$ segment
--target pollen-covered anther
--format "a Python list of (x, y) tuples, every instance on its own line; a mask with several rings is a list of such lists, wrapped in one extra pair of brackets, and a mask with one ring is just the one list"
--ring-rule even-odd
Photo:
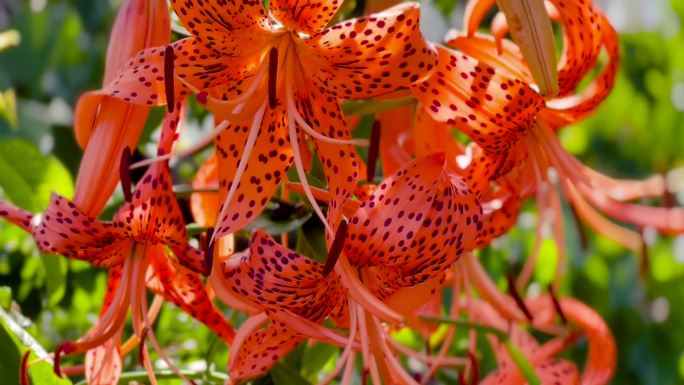
[(173, 46), (169, 45), (165, 48), (164, 59), (164, 72), (165, 92), (167, 104), (167, 109), (171, 114), (174, 110), (174, 67), (175, 55)]
[(279, 56), (277, 47), (272, 47), (269, 53), (268, 74), (268, 96), (269, 106), (272, 110), (276, 107), (277, 103), (277, 97), (276, 93), (278, 65), (278, 58)]
[(131, 151), (129, 147), (125, 147), (122, 153), (120, 160), (120, 166), (119, 170), (122, 189), (125, 201), (129, 203), (132, 202), (132, 196), (131, 183), (132, 181), (130, 168), (132, 159), (132, 155)]
[(338, 260), (340, 255), (346, 238), (348, 226), (346, 221), (342, 220), (336, 232), (335, 237), (329, 251), (323, 271), (323, 275), (326, 276), (333, 270)]

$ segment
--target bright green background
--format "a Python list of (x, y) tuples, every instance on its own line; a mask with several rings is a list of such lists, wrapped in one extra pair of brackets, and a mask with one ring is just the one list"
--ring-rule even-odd
[[(36, 213), (45, 207), (52, 189), (69, 197), (80, 157), (70, 127), (74, 103), (82, 92), (99, 87), (108, 35), (116, 6), (104, 1), (82, 0), (26, 1), (6, 0), (7, 9), (0, 8), (0, 30), (14, 29), (20, 33), (21, 42), (0, 54), (0, 197)], [(684, 237), (674, 240), (660, 237), (650, 249), (650, 270), (640, 275), (640, 258), (607, 240), (591, 236), (588, 250), (581, 250), (575, 229), (569, 224), (567, 249), (570, 259), (562, 295), (575, 295), (599, 311), (607, 319), (619, 345), (619, 364), (615, 384), (684, 384)], [(592, 118), (561, 133), (565, 146), (586, 163), (612, 176), (641, 177), (684, 165), (684, 28), (665, 35), (659, 31), (622, 34), (622, 66), (613, 94)], [(0, 376), (14, 380), (18, 374), (17, 341), (9, 325), (26, 328), (45, 349), (53, 350), (60, 341), (80, 337), (96, 318), (104, 291), (105, 275), (83, 263), (39, 254), (32, 241), (19, 229), (0, 221), (0, 303), (4, 327), (0, 331)], [(181, 367), (201, 372), (208, 356), (218, 371), (225, 371), (227, 352), (208, 332), (171, 306), (165, 306), (157, 325), (157, 336), (171, 357), (181, 361)], [(299, 350), (259, 383), (289, 384), (295, 375), (304, 384), (335, 357), (335, 350), (321, 344)], [(515, 270), (532, 248), (534, 229), (521, 226), (481, 254), (486, 266), (496, 279), (512, 265)], [(554, 247), (544, 247), (534, 279), (544, 285), (553, 273)], [(310, 230), (316, 226), (306, 224), (299, 247), (313, 253), (321, 248), (321, 240)], [(178, 181), (193, 174), (199, 160), (184, 161), (176, 176)], [(672, 15), (684, 22), (684, 2), (672, 0)], [(196, 130), (206, 124), (203, 113), (196, 113), (189, 123)], [(452, 0), (438, 0), (439, 9), (450, 12)], [(582, 344), (571, 354), (577, 362), (583, 362)], [(41, 366), (32, 371), (37, 376), (49, 376), (49, 368)], [(127, 367), (136, 370), (136, 359), (126, 358)], [(525, 216), (535, 215), (531, 204)], [(403, 336), (409, 344), (416, 337)]]

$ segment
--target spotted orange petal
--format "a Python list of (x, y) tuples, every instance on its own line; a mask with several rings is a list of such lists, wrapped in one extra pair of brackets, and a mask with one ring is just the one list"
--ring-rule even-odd
[(323, 265), (296, 253), (277, 243), (264, 232), (258, 230), (253, 233), (248, 254), (234, 257), (239, 259), (223, 264), (224, 274), (232, 291), (268, 311), (284, 310), (315, 322), (321, 321), (343, 296), (337, 273), (333, 272), (326, 276), (323, 275)]
[(320, 89), (344, 99), (366, 98), (389, 93), (418, 81), (435, 66), (436, 56), (432, 47), (422, 36), (419, 26), (420, 5), (413, 3), (404, 3), (377, 14), (347, 21), (316, 33), (300, 44), (300, 57), (304, 70)]
[(290, 351), (303, 341), (303, 337), (280, 321), (274, 320), (264, 328), (258, 328), (266, 321), (266, 317), (255, 316), (244, 323), (238, 331), (231, 353), (228, 370), (232, 381), (237, 381), (256, 377), (265, 373), (269, 370)]
[[(328, 202), (328, 221), (335, 227), (339, 220), (343, 203), (353, 192), (359, 178), (359, 158), (354, 147), (350, 144), (331, 143), (317, 138), (311, 137), (318, 157), (324, 169), (328, 185), (328, 191), (332, 193), (335, 198)], [(352, 138), (346, 125), (337, 99), (331, 95), (327, 95), (318, 91), (314, 86), (309, 84), (308, 91), (300, 101), (300, 105), (304, 112), (304, 117), (310, 122), (313, 129), (324, 136), (335, 139), (348, 140)]]
[(0, 201), (0, 217), (2, 217), (8, 221), (22, 228), (27, 231), (31, 232), (31, 220), (33, 216), (32, 214), (13, 205), (8, 202)]
[(307, 34), (312, 34), (324, 28), (330, 21), (344, 1), (342, 0), (322, 0), (312, 1), (290, 0), (271, 0), (269, 10), (275, 19), (290, 30)]
[(119, 331), (114, 337), (109, 339), (101, 345), (87, 351), (85, 359), (85, 376), (89, 384), (96, 385), (106, 385), (118, 383), (123, 369), (123, 365), (121, 357), (119, 343), (121, 331)]
[(520, 80), (507, 78), (491, 66), (483, 62), (479, 62), (470, 57), (439, 46), (439, 59), (438, 66), (434, 72), (427, 80), (417, 83), (413, 86), (414, 94), (435, 120), (452, 125), (472, 138), (495, 161), (494, 174), (503, 174), (515, 164), (509, 158), (509, 153), (519, 142), (522, 133), (528, 129), (539, 111), (544, 105), (544, 100), (532, 89)]
[(266, 31), (269, 24), (267, 13), (260, 0), (231, 1), (211, 0), (171, 0), (172, 7), (187, 30), (195, 36), (206, 40), (206, 44), (219, 44), (234, 37), (234, 35), (255, 34)]
[[(278, 105), (274, 110), (267, 108), (261, 127), (256, 127), (257, 133), (254, 149), (246, 163), (246, 167), (233, 196), (229, 204), (224, 201), (223, 214), (217, 221), (215, 236), (217, 238), (238, 230), (259, 215), (274, 192), (279, 183), (285, 176), (293, 161), (293, 153), (288, 137), (287, 121), (283, 105)], [(219, 173), (219, 187), (224, 200), (230, 190), (251, 131), (250, 126), (232, 125), (216, 138)]]
[(445, 173), (445, 160), (442, 152), (419, 159), (381, 184), (368, 201), (364, 203), (351, 220), (344, 250), (350, 261), (359, 266), (397, 267), (401, 273), (403, 286), (413, 286), (440, 275), (465, 251), (474, 248), (477, 235), (482, 226), (481, 210), (477, 198), (457, 176)]
[(187, 244), (185, 225), (181, 212), (172, 189), (172, 184), (167, 166), (161, 162), (151, 166), (136, 187), (132, 201), (123, 205), (115, 215), (113, 221), (115, 227), (125, 232), (127, 236), (138, 242), (163, 243), (173, 250), (175, 255), (183, 265), (195, 271), (200, 272), (204, 270), (202, 253)]
[(124, 231), (108, 223), (103, 223), (82, 213), (76, 205), (65, 198), (53, 193), (50, 203), (45, 211), (41, 216), (39, 224), (33, 229), (33, 235), (38, 245), (44, 252), (60, 254), (70, 258), (78, 259), (87, 261), (98, 267), (111, 267), (120, 263), (122, 259), (130, 249), (130, 242), (126, 240)]

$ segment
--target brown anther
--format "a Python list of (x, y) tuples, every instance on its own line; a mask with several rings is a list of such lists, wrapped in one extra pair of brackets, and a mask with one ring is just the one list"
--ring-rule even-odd
[(348, 226), (346, 221), (342, 220), (336, 232), (335, 237), (329, 251), (323, 271), (323, 275), (326, 276), (333, 270), (338, 260), (342, 250), (347, 233)]
[(379, 153), (380, 142), (381, 136), (381, 127), (380, 122), (376, 120), (372, 126), (370, 139), (370, 143), (368, 151), (367, 164), (367, 171), (366, 178), (368, 182), (372, 182), (374, 180), (376, 171), (376, 166)]
[(470, 361), (472, 370), (472, 375), (470, 384), (473, 385), (477, 385), (479, 382), (479, 365), (477, 360), (474, 354), (470, 351), (468, 351), (468, 357)]
[(509, 293), (513, 298), (518, 306), (525, 316), (530, 322), (533, 322), (533, 318), (532, 315), (524, 302), (517, 289), (514, 282), (513, 275), (509, 272), (506, 276), (508, 285), (508, 289)]
[(29, 385), (31, 384), (29, 376), (29, 360), (32, 350), (30, 349), (23, 354), (21, 361), (20, 370), (19, 376), (21, 385)]
[(276, 108), (277, 102), (276, 88), (277, 84), (278, 60), (279, 54), (277, 48), (273, 47), (269, 53), (269, 63), (268, 94), (269, 107), (272, 109)]
[(131, 173), (130, 169), (132, 156), (131, 150), (129, 147), (125, 147), (122, 153), (120, 160), (120, 168), (119, 166), (120, 179), (125, 201), (129, 203), (132, 202), (131, 177)]
[(164, 61), (164, 72), (165, 92), (166, 96), (167, 108), (168, 112), (172, 113), (174, 110), (174, 100), (175, 96), (174, 89), (175, 78), (174, 71), (174, 65), (175, 55), (173, 46), (169, 45), (165, 48)]
[(639, 267), (639, 273), (642, 279), (644, 279), (648, 277), (650, 273), (650, 257), (648, 247), (649, 247), (644, 236), (644, 231), (643, 228), (640, 232), (641, 240), (641, 245)]
[(567, 325), (568, 322), (566, 317), (563, 311), (554, 289), (553, 284), (549, 284), (548, 288), (549, 294), (552, 300), (555, 309), (560, 318), (563, 325)]
[(70, 342), (65, 342), (58, 346), (54, 353), (54, 362), (53, 369), (55, 374), (59, 377), (64, 377), (61, 369), (61, 361), (62, 355), (68, 355), (72, 353), (76, 350), (74, 345)]
[(205, 237), (205, 244), (203, 245), (204, 253), (204, 275), (207, 276), (211, 275), (213, 268), (215, 242), (212, 240), (214, 232), (214, 228), (210, 226), (207, 230)]

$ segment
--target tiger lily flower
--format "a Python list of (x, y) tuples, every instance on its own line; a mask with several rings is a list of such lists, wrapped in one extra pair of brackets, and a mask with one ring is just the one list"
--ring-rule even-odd
[[(130, 176), (126, 175), (129, 166), (124, 161), (122, 176), (124, 190), (127, 201), (115, 215), (111, 222), (103, 222), (85, 213), (73, 202), (54, 194), (46, 211), (29, 219), (29, 215), (4, 203), (0, 204), (0, 215), (30, 231), (42, 251), (89, 262), (94, 266), (109, 270), (108, 287), (101, 316), (96, 325), (77, 341), (65, 342), (55, 351), (55, 370), (59, 375), (61, 355), (87, 353), (86, 373), (90, 382), (96, 384), (109, 384), (117, 382), (122, 369), (119, 342), (130, 309), (135, 336), (141, 341), (142, 363), (153, 380), (154, 376), (144, 340), (150, 341), (161, 357), (168, 362), (152, 331), (150, 308), (147, 303), (146, 287), (179, 307), (206, 325), (229, 344), (234, 336), (233, 329), (213, 305), (197, 273), (205, 270), (203, 253), (187, 243), (185, 225), (173, 192), (168, 167), (165, 163), (157, 163), (150, 168), (136, 187), (135, 193), (130, 193)], [(172, 145), (182, 109), (179, 104), (175, 114), (168, 114), (164, 122), (159, 152), (168, 151)]]
[[(552, 211), (555, 218), (562, 218), (560, 200), (554, 187), (554, 178), (548, 171), (554, 169), (562, 191), (578, 214), (598, 232), (635, 251), (641, 251), (643, 244), (640, 234), (611, 222), (594, 210), (598, 209), (613, 219), (642, 227), (650, 227), (665, 233), (684, 233), (684, 211), (680, 208), (671, 209), (647, 207), (629, 202), (634, 199), (661, 195), (666, 190), (663, 180), (621, 181), (612, 179), (588, 168), (564, 150), (554, 131), (587, 115), (607, 96), (613, 84), (617, 68), (618, 46), (616, 33), (604, 15), (590, 1), (550, 1), (552, 5), (564, 11), (551, 14), (564, 26), (564, 48), (558, 65), (559, 93), (555, 96), (544, 97), (533, 88), (534, 82), (516, 46), (510, 41), (502, 40), (503, 52), (497, 53), (497, 43), (494, 38), (478, 35), (449, 37), (448, 44), (462, 52), (440, 47), (438, 65), (430, 78), (413, 86), (414, 92), (425, 110), (434, 119), (467, 134), (479, 148), (471, 166), (482, 171), (475, 174), (479, 182), (466, 180), (475, 191), (490, 189), (483, 186), (492, 182), (505, 187), (511, 204), (536, 193), (540, 212)], [(609, 60), (597, 78), (581, 93), (574, 93), (580, 82), (593, 67), (602, 48), (607, 51)], [(563, 244), (562, 221), (553, 222), (553, 235), (559, 245)], [(476, 23), (468, 21), (469, 26)]]
[[(76, 181), (74, 201), (86, 214), (97, 217), (106, 204), (118, 182), (119, 174), (113, 170), (119, 170), (120, 156), (125, 147), (135, 148), (149, 113), (149, 107), (132, 105), (111, 97), (99, 97), (97, 92), (90, 92), (82, 96), (77, 103), (74, 126), (77, 141), (80, 147), (85, 150)], [(143, 49), (162, 45), (169, 42), (171, 33), (168, 7), (165, 0), (126, 0), (121, 6), (113, 26), (106, 58), (104, 84), (111, 82), (117, 72), (130, 58)]]
[[(399, 326), (439, 290), (444, 283), (446, 273), (462, 253), (474, 247), (480, 222), (480, 212), (477, 199), (458, 178), (446, 173), (444, 157), (440, 154), (434, 154), (413, 162), (384, 181), (353, 211), (344, 236), (336, 236), (325, 266), (316, 263), (277, 244), (273, 240), (258, 232), (254, 234), (250, 250), (243, 254), (237, 254), (221, 264), (221, 269), (215, 269), (210, 281), (220, 299), (232, 306), (245, 309), (255, 316), (238, 330), (230, 370), (233, 379), (252, 377), (262, 373), (306, 336), (345, 346), (342, 358), (328, 380), (346, 366), (345, 378), (349, 378), (355, 350), (361, 350), (365, 366), (376, 384), (383, 378), (391, 383), (411, 384), (415, 383), (396, 357), (398, 351), (429, 363), (431, 358), (404, 348), (394, 341), (383, 323)], [(317, 325), (328, 316), (338, 325), (350, 331), (346, 338)], [(319, 191), (316, 197), (323, 200), (332, 199), (333, 194)], [(256, 328), (270, 320), (270, 324), (264, 329)], [(461, 365), (461, 360), (446, 362)], [(307, 326), (295, 328), (298, 323)]]
[[(434, 51), (421, 35), (419, 27), (419, 8), (417, 4), (405, 3), (380, 13), (324, 28), (343, 2), (327, 0), (323, 2), (272, 0), (268, 13), (259, 1), (238, 2), (173, 0), (172, 6), (192, 36), (171, 44), (172, 50), (159, 48), (144, 51), (134, 58), (101, 93), (143, 105), (158, 105), (170, 103), (191, 93), (223, 122), (215, 130), (220, 176), (220, 188), (225, 199), (216, 225), (215, 239), (239, 229), (258, 215), (293, 162), (317, 215), (324, 218), (308, 187), (301, 152), (305, 137), (310, 138), (325, 170), (329, 189), (337, 197), (329, 204), (327, 226), (329, 238), (340, 218), (339, 211), (342, 201), (350, 195), (358, 177), (358, 162), (354, 147), (358, 142), (351, 139), (339, 107), (339, 99), (369, 98), (407, 87), (435, 65)], [(172, 58), (165, 52), (173, 52)]]

